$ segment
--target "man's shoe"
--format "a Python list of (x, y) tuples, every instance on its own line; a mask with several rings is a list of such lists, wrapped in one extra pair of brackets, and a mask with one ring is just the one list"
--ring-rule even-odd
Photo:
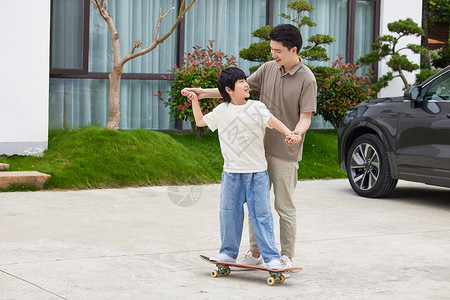
[(264, 263), (261, 254), (258, 258), (254, 258), (252, 254), (252, 252), (248, 251), (245, 256), (237, 261), (238, 264), (256, 266), (260, 266)]
[(221, 253), (219, 255), (210, 258), (210, 261), (222, 262), (227, 263), (236, 263), (236, 260), (225, 254)]
[(266, 268), (273, 270), (281, 270), (286, 268), (281, 264), (280, 260), (276, 259), (274, 259), (269, 262), (269, 263), (266, 264)]
[(289, 269), (293, 267), (292, 261), (290, 260), (288, 256), (284, 255), (282, 255), (280, 261), (283, 266), (284, 269)]

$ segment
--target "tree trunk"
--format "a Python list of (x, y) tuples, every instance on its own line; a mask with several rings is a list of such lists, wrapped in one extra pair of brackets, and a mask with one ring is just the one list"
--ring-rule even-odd
[(402, 80), (404, 84), (406, 90), (409, 86), (410, 86), (405, 76), (401, 70), (399, 70), (399, 75)]
[[(428, 49), (428, 36), (429, 32), (428, 25), (428, 16), (426, 11), (422, 11), (422, 27), (424, 31), (424, 35), (421, 38), (421, 45), (424, 47)], [(421, 53), (421, 66), (422, 68), (431, 69), (431, 63), (430, 54), (428, 53)]]
[(118, 130), (120, 122), (120, 85), (121, 75), (118, 71), (114, 70), (109, 76), (110, 81), (109, 102), (109, 117), (108, 122), (106, 128), (109, 129)]
[(197, 138), (201, 138), (203, 134), (203, 128), (196, 126), (196, 123), (195, 122), (191, 122), (191, 127), (193, 132)]
[(114, 66), (112, 72), (109, 76), (110, 82), (109, 109), (109, 119), (106, 127), (109, 129), (118, 130), (120, 122), (120, 83), (123, 67), (129, 60), (142, 55), (151, 51), (158, 45), (166, 40), (174, 31), (189, 8), (193, 5), (196, 0), (191, 0), (191, 3), (185, 8), (185, 0), (182, 1), (180, 8), (179, 15), (169, 31), (162, 37), (158, 39), (158, 35), (161, 22), (174, 8), (169, 9), (164, 15), (161, 14), (162, 10), (160, 7), (156, 28), (154, 32), (152, 43), (147, 48), (135, 52), (136, 48), (139, 48), (142, 44), (135, 44), (131, 53), (122, 58), (120, 49), (119, 36), (112, 18), (107, 10), (106, 0), (91, 0), (91, 1), (99, 11), (100, 14), (106, 22), (109, 29), (113, 48)]

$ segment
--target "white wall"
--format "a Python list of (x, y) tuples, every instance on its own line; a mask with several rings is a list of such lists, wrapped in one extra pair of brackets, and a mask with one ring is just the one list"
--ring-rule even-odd
[[(380, 35), (393, 34), (387, 29), (387, 24), (396, 21), (410, 18), (420, 26), (422, 23), (422, 0), (381, 0), (380, 25)], [(403, 91), (404, 86), (403, 81), (398, 76), (390, 82), (388, 87), (382, 89), (378, 95), (380, 97), (395, 96), (399, 96), (403, 95), (404, 89)], [(397, 50), (408, 44), (412, 43), (420, 45), (421, 42), (420, 37), (404, 37), (400, 40)], [(420, 55), (412, 53), (410, 50), (405, 50), (400, 53), (405, 54), (409, 56), (411, 61), (420, 65)], [(381, 76), (386, 74), (390, 69), (386, 64), (386, 60), (382, 60), (379, 65), (379, 70), (378, 75)], [(409, 83), (412, 84), (415, 82), (415, 73), (408, 72), (404, 72)], [(396, 71), (393, 76), (398, 74)]]
[(26, 155), (41, 155), (48, 146), (48, 107), (50, 23), (50, 0), (38, 0), (6, 1), (2, 0), (0, 12), (0, 55), (2, 59), (0, 71), (0, 155), (11, 155), (15, 154)]

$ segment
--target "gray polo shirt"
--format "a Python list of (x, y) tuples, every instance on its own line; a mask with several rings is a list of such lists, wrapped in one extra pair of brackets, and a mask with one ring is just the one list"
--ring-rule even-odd
[[(311, 70), (303, 64), (301, 57), (300, 63), (288, 72), (284, 73), (283, 68), (276, 65), (275, 61), (266, 62), (254, 73), (247, 79), (248, 83), (252, 89), (260, 91), (260, 101), (264, 103), (273, 115), (285, 124), (290, 130), (294, 130), (299, 120), (300, 113), (309, 112), (316, 113), (317, 99), (317, 84), (314, 76)], [(266, 128), (264, 143), (266, 154), (272, 155), (279, 158), (290, 161), (300, 161), (302, 158), (304, 135), (301, 142), (292, 146), (285, 145), (285, 136), (274, 129)]]

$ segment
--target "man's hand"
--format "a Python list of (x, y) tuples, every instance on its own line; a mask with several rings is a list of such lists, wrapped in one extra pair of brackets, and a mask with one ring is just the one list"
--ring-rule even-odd
[(204, 89), (200, 88), (184, 88), (181, 92), (182, 95), (184, 96), (188, 96), (188, 93), (195, 93), (198, 99), (201, 99), (206, 98), (205, 92)]
[(198, 98), (195, 92), (189, 91), (185, 89), (181, 91), (182, 95), (187, 96), (187, 97), (191, 102), (197, 100), (198, 100)]
[(295, 144), (300, 142), (302, 140), (302, 136), (294, 131), (290, 135), (286, 135), (285, 142), (288, 146), (291, 146)]

